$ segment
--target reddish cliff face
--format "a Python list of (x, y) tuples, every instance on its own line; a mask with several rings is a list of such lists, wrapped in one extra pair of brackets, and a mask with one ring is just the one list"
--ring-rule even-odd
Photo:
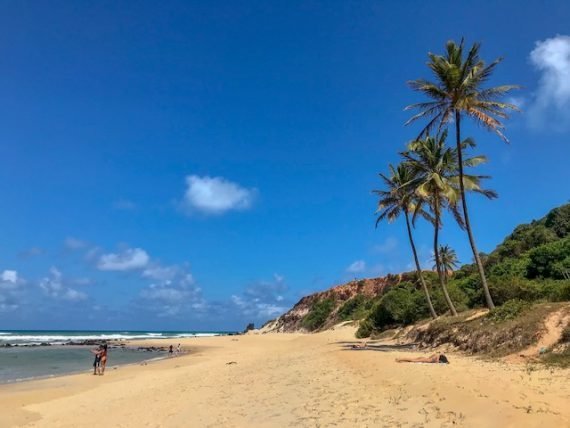
[(335, 307), (324, 324), (319, 330), (323, 330), (329, 328), (338, 322), (336, 315), (340, 307), (348, 300), (359, 294), (371, 299), (383, 294), (391, 287), (398, 284), (403, 280), (413, 280), (414, 274), (408, 273), (396, 275), (388, 275), (385, 277), (357, 280), (336, 286), (328, 290), (312, 294), (304, 297), (291, 309), (280, 317), (265, 324), (261, 332), (283, 332), (306, 331), (302, 326), (302, 320), (310, 311), (313, 306), (318, 302), (330, 298), (335, 302)]

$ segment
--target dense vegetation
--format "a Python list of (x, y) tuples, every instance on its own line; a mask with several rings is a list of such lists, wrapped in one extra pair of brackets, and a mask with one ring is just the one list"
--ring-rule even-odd
[[(566, 279), (570, 269), (570, 203), (552, 210), (545, 218), (518, 227), (489, 255), (481, 255), (488, 278), (490, 291), (497, 306), (489, 315), (489, 319), (513, 319), (533, 302), (549, 302), (570, 301), (570, 279)], [(417, 283), (404, 282), (389, 291), (374, 305), (363, 319), (358, 334), (361, 338), (367, 336), (374, 330), (380, 331), (392, 327), (410, 324), (429, 316), (429, 310)], [(485, 302), (476, 265), (468, 264), (454, 272), (448, 283), (448, 290), (459, 311), (483, 306)], [(438, 286), (436, 275), (430, 272), (423, 273), (432, 295), (435, 309), (440, 313), (445, 312), (445, 302)]]
[(313, 331), (318, 329), (323, 326), (329, 316), (335, 307), (335, 303), (333, 299), (330, 298), (319, 301), (316, 301), (307, 315), (303, 318), (302, 322), (302, 326), (308, 330)]

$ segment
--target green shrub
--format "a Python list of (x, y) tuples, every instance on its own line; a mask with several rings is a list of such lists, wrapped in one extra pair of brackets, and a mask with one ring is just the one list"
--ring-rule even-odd
[(370, 336), (373, 330), (373, 328), (372, 324), (369, 319), (365, 319), (360, 322), (359, 328), (357, 330), (356, 334), (355, 334), (357, 338), (365, 338)]
[(544, 299), (553, 302), (570, 301), (570, 280), (543, 280), (536, 282), (540, 290), (540, 296)]
[[(469, 299), (464, 291), (459, 286), (456, 282), (450, 281), (447, 285), (448, 293), (455, 307), (458, 312), (468, 309)], [(433, 286), (430, 292), (434, 308), (438, 314), (445, 314), (449, 309), (439, 282), (436, 286)]]
[(478, 272), (474, 272), (467, 276), (461, 277), (455, 276), (449, 283), (456, 285), (459, 290), (466, 296), (467, 302), (467, 306), (471, 308), (485, 304), (484, 303), (484, 299), (481, 284), (480, 278)]
[(517, 276), (522, 277), (526, 276), (528, 267), (530, 260), (526, 254), (516, 258), (509, 258), (489, 267), (487, 270), (489, 276), (492, 277), (513, 276)]
[(302, 326), (309, 330), (309, 331), (313, 331), (323, 326), (329, 316), (333, 310), (335, 306), (335, 302), (332, 298), (328, 298), (317, 302), (314, 304), (308, 314), (303, 318), (302, 322)]
[(514, 299), (506, 302), (501, 306), (499, 306), (489, 312), (488, 316), (492, 321), (497, 322), (502, 322), (515, 319), (516, 318), (531, 307), (531, 303), (518, 299)]
[(527, 267), (527, 278), (546, 278), (563, 279), (565, 271), (570, 271), (570, 237), (547, 244), (542, 245), (529, 251), (528, 255), (529, 259), (529, 263)]
[(348, 320), (361, 319), (365, 317), (367, 313), (367, 306), (372, 300), (361, 294), (357, 294), (357, 295), (346, 301), (340, 308), (337, 314), (338, 319), (344, 321)]
[(423, 293), (410, 286), (400, 286), (387, 292), (377, 304), (372, 309), (367, 319), (370, 321), (372, 327), (379, 330), (392, 325), (406, 325), (412, 323), (428, 314), (427, 307)]
[(548, 228), (540, 221), (534, 221), (530, 224), (526, 224), (516, 227), (513, 233), (500, 244), (489, 258), (488, 263), (493, 264), (497, 263), (507, 258), (515, 258), (520, 256), (524, 253), (534, 248), (557, 240), (559, 238), (554, 231)]
[(537, 282), (519, 277), (503, 277), (501, 278), (494, 278), (490, 279), (489, 286), (490, 292), (494, 302), (498, 306), (502, 305), (508, 301), (515, 299), (527, 301), (532, 301), (540, 299), (544, 297), (541, 288)]
[(547, 215), (545, 222), (546, 227), (550, 228), (556, 233), (558, 237), (563, 238), (567, 237), (570, 233), (570, 203), (565, 205), (554, 209)]

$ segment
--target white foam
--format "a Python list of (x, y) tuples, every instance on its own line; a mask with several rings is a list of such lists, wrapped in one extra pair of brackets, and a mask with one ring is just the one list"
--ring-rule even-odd
[(56, 342), (60, 343), (84, 341), (89, 340), (121, 340), (144, 339), (169, 338), (198, 337), (208, 337), (221, 335), (218, 333), (182, 333), (174, 334), (152, 333), (130, 334), (96, 334), (74, 335), (43, 335), (41, 334), (21, 335), (3, 332), (0, 342), (21, 343), (28, 343), (32, 342), (37, 343), (52, 343)]

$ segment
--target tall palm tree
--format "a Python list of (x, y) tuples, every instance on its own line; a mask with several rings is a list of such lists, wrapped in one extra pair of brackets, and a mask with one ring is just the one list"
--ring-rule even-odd
[(423, 140), (417, 140), (409, 144), (408, 151), (402, 154), (413, 173), (413, 179), (407, 184), (413, 188), (418, 196), (428, 202), (434, 218), (433, 224), (434, 230), (433, 248), (439, 282), (447, 304), (453, 316), (457, 315), (456, 309), (449, 295), (440, 260), (439, 249), (439, 232), (442, 225), (442, 215), (443, 209), (447, 208), (461, 221), (457, 208), (459, 193), (454, 183), (457, 176), (457, 157), (454, 149), (449, 148), (444, 144), (448, 132), (444, 131), (438, 138), (428, 137)]
[(427, 216), (422, 207), (422, 201), (417, 200), (406, 184), (412, 181), (413, 177), (411, 169), (405, 164), (400, 164), (396, 168), (392, 165), (389, 166), (390, 172), (390, 178), (381, 173), (380, 176), (386, 186), (386, 190), (372, 190), (379, 197), (376, 226), (381, 221), (386, 219), (391, 222), (397, 219), (402, 212), (406, 221), (407, 232), (415, 263), (417, 274), (422, 286), (430, 313), (433, 319), (437, 317), (420, 265), (412, 233), (410, 218), (410, 214), (417, 215)]
[(459, 44), (449, 40), (444, 55), (428, 54), (429, 59), (428, 66), (434, 74), (435, 82), (420, 79), (408, 82), (412, 89), (426, 95), (431, 101), (406, 106), (406, 110), (420, 110), (406, 124), (411, 123), (422, 118), (428, 119), (428, 123), (420, 133), (420, 137), (428, 135), (435, 126), (440, 131), (453, 121), (455, 125), (459, 172), (460, 191), (465, 227), (480, 276), (486, 302), (490, 309), (495, 307), (490, 294), (484, 270), (475, 241), (470, 223), (465, 194), (461, 139), (461, 119), (465, 116), (470, 118), (487, 129), (495, 133), (506, 142), (509, 142), (503, 133), (504, 125), (500, 120), (507, 119), (509, 110), (519, 111), (515, 105), (501, 101), (504, 96), (514, 89), (519, 89), (517, 85), (506, 85), (488, 88), (482, 88), (503, 58), (497, 59), (488, 65), (479, 57), (480, 44), (475, 42), (464, 58), (464, 43), (463, 38)]
[[(439, 248), (439, 262), (445, 278), (447, 285), (447, 281), (456, 269), (459, 263), (455, 250), (448, 245), (441, 245)], [(435, 263), (433, 268), (436, 269)], [(434, 259), (435, 262), (435, 256)]]

